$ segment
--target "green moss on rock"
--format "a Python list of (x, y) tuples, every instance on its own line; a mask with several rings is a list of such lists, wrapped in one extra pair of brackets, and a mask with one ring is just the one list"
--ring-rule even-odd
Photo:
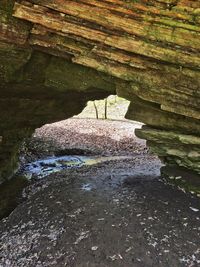
[(0, 66), (0, 81), (5, 82), (9, 82), (18, 80), (19, 78), (17, 71), (25, 65), (29, 60), (31, 56), (32, 51), (30, 48), (26, 49), (22, 49), (17, 47), (14, 45), (1, 42), (0, 43), (0, 59), (1, 57)]
[(12, 14), (12, 12), (15, 0), (1, 0), (0, 3), (0, 9), (4, 10), (5, 11), (9, 14)]
[(61, 91), (71, 90), (76, 91), (90, 91), (93, 89), (99, 89), (113, 93), (115, 92), (115, 87), (114, 80), (109, 76), (102, 73), (99, 73), (95, 70), (79, 65), (71, 63), (64, 59), (53, 57), (46, 71), (46, 76), (45, 85), (56, 88)]

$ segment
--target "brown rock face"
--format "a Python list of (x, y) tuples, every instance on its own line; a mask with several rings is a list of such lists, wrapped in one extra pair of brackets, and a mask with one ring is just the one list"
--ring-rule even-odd
[[(1, 1), (0, 8), (0, 79), (4, 89), (10, 87), (14, 88), (12, 92), (18, 100), (25, 96), (13, 85), (28, 84), (29, 88), (36, 84), (35, 97), (40, 95), (40, 85), (44, 90), (44, 95), (48, 96), (49, 88), (58, 96), (61, 92), (68, 96), (68, 91), (82, 91), (83, 95), (92, 90), (94, 99), (96, 91), (108, 94), (117, 90), (117, 94), (132, 101), (126, 118), (137, 120), (146, 123), (149, 128), (136, 132), (141, 137), (147, 139), (151, 148), (169, 164), (177, 164), (200, 172), (200, 145), (196, 140), (200, 138), (200, 2), (191, 0), (141, 0), (137, 1), (101, 0), (42, 0), (10, 1)], [(183, 144), (176, 138), (172, 140), (171, 135), (189, 138), (190, 142)], [(33, 97), (27, 89), (26, 94), (32, 99)], [(178, 146), (179, 152), (171, 151)], [(77, 112), (70, 110), (70, 116)], [(87, 81), (83, 80), (87, 75)]]

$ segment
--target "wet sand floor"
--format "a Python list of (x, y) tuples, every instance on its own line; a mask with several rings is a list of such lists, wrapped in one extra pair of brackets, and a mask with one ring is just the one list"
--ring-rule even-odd
[(54, 173), (26, 188), (23, 196), (27, 199), (13, 211), (8, 218), (2, 220), (0, 224), (0, 238), (1, 242), (0, 257), (0, 266), (11, 266), (18, 267), (29, 266), (33, 267), (58, 266), (95, 266), (102, 267), (106, 266), (135, 267), (165, 267), (200, 266), (200, 200), (171, 186), (164, 184), (159, 176), (160, 163), (155, 157), (148, 155), (138, 157), (101, 163), (91, 166), (84, 166), (78, 169), (71, 170), (67, 169), (58, 173)]

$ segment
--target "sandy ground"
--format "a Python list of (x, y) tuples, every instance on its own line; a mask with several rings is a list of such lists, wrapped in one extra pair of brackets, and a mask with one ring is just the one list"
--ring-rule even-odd
[[(24, 200), (9, 216), (0, 222), (0, 267), (47, 267), (51, 266), (60, 267), (64, 266), (75, 267), (190, 267), (200, 267), (200, 200), (190, 194), (186, 194), (175, 187), (170, 186), (163, 181), (159, 171), (161, 164), (159, 160), (145, 149), (145, 143), (137, 139), (132, 132), (134, 124), (112, 122), (106, 129), (101, 127), (109, 122), (101, 121), (96, 128), (92, 122), (89, 128), (86, 122), (72, 119), (64, 122), (46, 126), (36, 132), (37, 138), (46, 137), (52, 145), (42, 143), (40, 151), (35, 157), (43, 157), (56, 151), (56, 153), (78, 148), (79, 152), (85, 149), (96, 154), (119, 155), (126, 153), (133, 158), (115, 160), (81, 168), (64, 170), (34, 182), (25, 189), (23, 193)], [(35, 149), (33, 145), (29, 150), (29, 160), (34, 154)], [(38, 142), (35, 147), (40, 147)], [(106, 132), (106, 137), (102, 134)]]

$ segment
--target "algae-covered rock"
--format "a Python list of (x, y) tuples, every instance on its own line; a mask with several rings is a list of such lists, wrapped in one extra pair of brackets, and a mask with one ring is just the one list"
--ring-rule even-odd
[(0, 83), (13, 81), (18, 79), (18, 71), (28, 62), (31, 57), (32, 49), (26, 44), (27, 40), (30, 30), (30, 26), (28, 22), (24, 22), (17, 19), (12, 16), (11, 12), (14, 1), (6, 1), (2, 0), (0, 4)]
[(13, 5), (14, 7), (15, 0), (1, 0), (0, 5), (0, 9), (4, 10), (5, 11), (9, 14), (12, 14), (13, 10)]
[(137, 129), (136, 134), (139, 138), (146, 139), (147, 143), (150, 147), (152, 152), (156, 153), (159, 156), (166, 162), (173, 163), (178, 165), (195, 171), (200, 174), (200, 137), (195, 136), (191, 135), (187, 135), (176, 132), (160, 130), (151, 128), (147, 128), (143, 127), (142, 129)]
[(45, 81), (45, 85), (56, 88), (60, 91), (72, 90), (77, 91), (91, 91), (97, 89), (97, 88), (103, 90), (107, 91), (111, 93), (115, 92), (115, 88), (114, 79), (107, 75), (102, 73), (97, 72), (97, 71), (90, 68), (75, 64), (69, 62), (65, 59), (53, 57), (46, 71)]
[(0, 82), (2, 82), (7, 83), (13, 81), (18, 81), (20, 77), (19, 76), (18, 71), (29, 61), (32, 52), (30, 48), (24, 49), (22, 49), (12, 44), (8, 44), (1, 42), (0, 43), (0, 59), (1, 57), (0, 64)]
[(118, 90), (119, 94), (120, 95), (125, 97), (131, 101), (126, 116), (127, 119), (131, 119), (137, 121), (141, 121), (146, 124), (160, 129), (170, 130), (177, 131), (184, 133), (198, 135), (200, 136), (200, 125), (199, 120), (191, 118), (170, 112), (162, 110), (160, 107), (160, 105), (155, 103), (146, 101), (140, 98), (133, 94), (126, 96), (126, 92), (122, 92)]

